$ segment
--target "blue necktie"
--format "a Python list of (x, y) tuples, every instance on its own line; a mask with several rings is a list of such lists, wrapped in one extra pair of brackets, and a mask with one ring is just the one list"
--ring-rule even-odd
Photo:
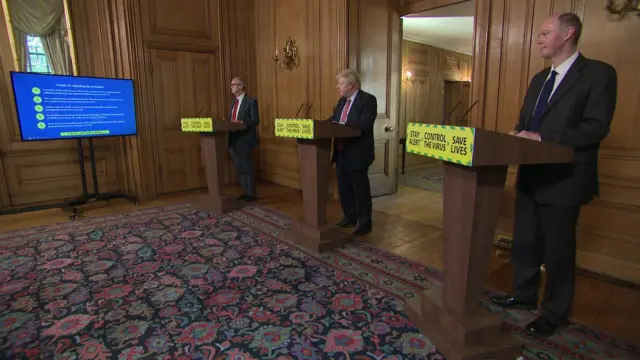
[(548, 102), (554, 87), (555, 80), (557, 73), (555, 70), (552, 70), (550, 76), (546, 81), (542, 89), (535, 108), (532, 116), (528, 126), (528, 131), (535, 132), (539, 132), (540, 122), (541, 119), (548, 106)]

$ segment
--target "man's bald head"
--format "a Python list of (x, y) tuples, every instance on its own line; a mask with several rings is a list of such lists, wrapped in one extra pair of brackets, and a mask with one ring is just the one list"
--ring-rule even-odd
[(575, 52), (582, 30), (582, 23), (579, 17), (573, 13), (562, 13), (549, 16), (543, 23), (541, 27), (537, 42), (543, 57), (548, 58), (553, 58), (562, 54)]

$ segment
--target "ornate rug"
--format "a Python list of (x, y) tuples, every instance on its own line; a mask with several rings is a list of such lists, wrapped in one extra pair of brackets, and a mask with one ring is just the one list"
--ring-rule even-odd
[[(220, 216), (200, 212), (185, 204), (0, 234), (0, 359), (380, 359), (444, 359), (403, 313), (405, 299), (416, 297), (429, 280), (438, 282), (442, 273), (359, 242), (320, 256), (312, 255), (272, 238), (291, 224), (286, 216), (263, 207), (252, 206), (228, 215)], [(506, 312), (492, 308), (504, 317), (510, 330), (525, 341), (524, 359), (636, 359), (640, 357), (638, 348), (578, 324), (574, 324), (549, 340), (530, 339), (519, 329), (535, 315), (528, 312)]]

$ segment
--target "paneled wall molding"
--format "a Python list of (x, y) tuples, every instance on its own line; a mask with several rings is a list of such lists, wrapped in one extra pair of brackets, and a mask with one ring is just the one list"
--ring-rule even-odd
[[(229, 85), (233, 76), (241, 76), (244, 80), (247, 93), (255, 98), (258, 94), (258, 65), (260, 61), (257, 56), (256, 9), (256, 0), (251, 0), (220, 1), (220, 13), (219, 17), (221, 32), (220, 51), (223, 56), (221, 71), (221, 93), (222, 103), (220, 116), (228, 118), (228, 112), (231, 105), (232, 96)], [(236, 169), (228, 157), (225, 178), (228, 183), (236, 183), (238, 179)], [(254, 170), (257, 178), (261, 179), (260, 147), (254, 151)], [(267, 101), (258, 99), (259, 109), (266, 105)], [(262, 118), (258, 133), (266, 119)]]
[[(74, 25), (79, 75), (130, 78), (134, 80), (139, 133), (138, 137), (95, 139), (96, 151), (101, 163), (98, 174), (101, 191), (124, 191), (136, 194), (142, 200), (154, 198), (163, 191), (161, 186), (168, 175), (174, 183), (188, 183), (187, 189), (204, 188), (204, 172), (200, 163), (199, 138), (195, 136), (184, 138), (189, 144), (190, 169), (183, 180), (177, 174), (165, 175), (172, 171), (169, 167), (184, 162), (160, 157), (158, 117), (158, 96), (152, 80), (161, 75), (163, 69), (155, 69), (150, 55), (153, 48), (171, 48), (184, 59), (180, 77), (188, 94), (195, 94), (182, 102), (170, 116), (168, 126), (179, 131), (179, 118), (187, 114), (225, 117), (230, 99), (228, 84), (232, 73), (244, 76), (250, 88), (257, 85), (253, 20), (255, 0), (221, 0), (194, 2), (177, 6), (173, 3), (155, 0), (70, 0), (70, 12)], [(19, 142), (17, 124), (8, 72), (13, 67), (8, 35), (3, 16), (0, 31), (0, 102), (2, 106), (0, 120), (0, 207), (21, 206), (31, 202), (55, 201), (81, 194), (75, 141)], [(232, 181), (236, 170), (228, 166), (228, 179)], [(162, 156), (171, 156), (171, 152), (163, 152)], [(180, 93), (175, 89), (171, 89), (171, 93)], [(173, 189), (165, 186), (165, 192)]]
[[(308, 117), (321, 120), (329, 117), (338, 98), (335, 86), (335, 75), (347, 66), (347, 0), (302, 0), (293, 2), (284, 0), (255, 1), (255, 36), (257, 67), (257, 91), (251, 90), (258, 98), (261, 121), (260, 128), (260, 143), (261, 175), (264, 180), (285, 186), (300, 189), (300, 184), (297, 143), (293, 140), (275, 139), (273, 122), (276, 117), (294, 117), (302, 105), (299, 117), (308, 113)], [(289, 36), (295, 38), (299, 50), (300, 66), (291, 71), (286, 71), (277, 67), (273, 60), (276, 46), (282, 47)], [(330, 174), (331, 183), (329, 187), (336, 194), (334, 176)]]
[(601, 147), (599, 154), (601, 158), (613, 159), (636, 160), (640, 160), (640, 149), (626, 148), (621, 148), (623, 147), (618, 148), (613, 146), (607, 146), (602, 148)]
[(155, 181), (157, 170), (154, 143), (155, 117), (147, 95), (152, 92), (148, 87), (148, 78), (151, 74), (148, 70), (149, 60), (143, 46), (140, 2), (136, 0), (123, 0), (110, 2), (113, 18), (114, 56), (116, 60), (115, 77), (132, 78), (135, 82), (135, 92), (139, 135), (135, 137), (128, 137), (117, 140), (120, 151), (120, 163), (124, 181), (123, 190), (135, 192), (138, 197), (143, 201), (156, 196), (158, 192)]
[[(640, 246), (640, 239), (635, 236), (631, 234), (622, 233), (614, 232), (592, 227), (584, 226), (578, 227), (578, 231), (584, 235), (586, 235), (598, 238), (606, 238), (615, 240), (627, 243), (636, 246)], [(636, 216), (638, 214), (633, 214)]]
[[(147, 200), (162, 193), (203, 187), (198, 138), (179, 136), (179, 118), (187, 114), (227, 117), (231, 99), (228, 85), (233, 75), (245, 76), (250, 94), (258, 98), (261, 118), (259, 151), (255, 152), (263, 179), (299, 189), (297, 143), (273, 138), (273, 118), (280, 116), (293, 116), (301, 104), (313, 105), (309, 117), (327, 119), (338, 99), (335, 87), (335, 74), (349, 65), (361, 70), (364, 89), (378, 96), (380, 125), (397, 121), (399, 71), (400, 15), (462, 2), (457, 0), (214, 0), (177, 3), (157, 0), (70, 0), (80, 74), (85, 75), (134, 78), (140, 136), (96, 140), (99, 163), (98, 179), (102, 191), (130, 191)], [(532, 76), (549, 64), (539, 56), (535, 39), (542, 20), (551, 13), (571, 10), (583, 17), (584, 25), (580, 48), (583, 55), (612, 63), (618, 71), (618, 104), (610, 135), (602, 144), (599, 168), (601, 176), (601, 199), (584, 208), (580, 219), (578, 267), (639, 283), (640, 245), (633, 240), (640, 238), (637, 218), (640, 206), (640, 148), (634, 136), (640, 114), (637, 106), (640, 48), (628, 46), (640, 30), (640, 21), (613, 21), (599, 2), (582, 0), (476, 0), (471, 101), (479, 101), (470, 114), (470, 125), (507, 133), (516, 123), (524, 94)], [(9, 74), (14, 64), (3, 16), (0, 30), (0, 208), (57, 200), (81, 194), (76, 150), (74, 141), (20, 142)], [(277, 70), (272, 59), (275, 48), (291, 35), (299, 45), (300, 67), (291, 72)], [(506, 185), (499, 232), (512, 233), (515, 174), (511, 171)], [(376, 134), (376, 151), (384, 157), (396, 140)], [(389, 171), (388, 164), (378, 163), (373, 170), (382, 176)], [(228, 165), (228, 180), (233, 182), (235, 169)], [(427, 87), (432, 74), (423, 79)], [(335, 197), (335, 181), (330, 187)]]
[[(0, 183), (0, 207), (18, 207), (32, 203), (39, 203), (55, 201), (80, 195), (81, 191), (76, 142), (72, 140), (29, 142), (21, 142), (18, 129), (18, 124), (9, 73), (13, 68), (12, 54), (4, 14), (0, 26), (0, 102), (2, 106), (2, 116), (0, 116), (0, 160), (2, 164), (2, 179)], [(114, 150), (111, 139), (98, 139), (95, 143), (100, 167), (98, 171), (98, 181), (102, 191), (116, 191), (119, 187), (118, 168), (114, 158)], [(88, 37), (78, 36), (76, 40), (76, 45), (82, 44), (83, 48), (97, 47), (99, 43), (90, 42)], [(95, 1), (88, 0), (80, 10), (85, 11), (95, 5)], [(73, 28), (86, 28), (83, 24), (84, 19), (80, 16)], [(78, 51), (78, 60), (87, 52)], [(91, 181), (88, 190), (92, 191)]]
[[(610, 133), (601, 146), (599, 162), (600, 198), (583, 208), (579, 222), (577, 266), (581, 268), (640, 284), (640, 228), (637, 221), (640, 209), (640, 149), (630, 129), (635, 129), (640, 118), (636, 104), (640, 92), (636, 85), (640, 80), (640, 76), (636, 70), (640, 64), (640, 49), (626, 46), (634, 41), (633, 34), (640, 32), (640, 22), (627, 21), (623, 22), (612, 20), (600, 3), (581, 0), (495, 0), (485, 2), (477, 0), (477, 11), (489, 11), (490, 17), (485, 27), (489, 41), (486, 58), (487, 77), (485, 81), (473, 83), (474, 90), (479, 88), (486, 92), (484, 107), (473, 111), (476, 124), (487, 129), (506, 132), (512, 129), (518, 119), (521, 103), (530, 80), (536, 73), (549, 66), (549, 62), (541, 57), (535, 41), (542, 21), (550, 14), (572, 10), (582, 18), (584, 26), (578, 50), (587, 57), (608, 62), (616, 68), (618, 75), (618, 102)], [(515, 178), (513, 173), (507, 180), (499, 232), (508, 234), (512, 233), (515, 192), (514, 186)], [(481, 59), (476, 59), (476, 67), (480, 66)]]

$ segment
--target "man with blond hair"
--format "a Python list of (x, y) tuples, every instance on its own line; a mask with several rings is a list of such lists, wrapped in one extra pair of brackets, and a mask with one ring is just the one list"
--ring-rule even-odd
[(340, 97), (330, 121), (359, 129), (362, 133), (359, 137), (340, 139), (335, 139), (334, 143), (333, 160), (336, 164), (338, 188), (343, 217), (338, 226), (342, 227), (357, 226), (353, 234), (360, 236), (368, 234), (372, 229), (372, 203), (368, 171), (375, 158), (373, 130), (374, 124), (377, 114), (377, 100), (375, 96), (366, 92), (361, 89), (360, 77), (357, 71), (348, 68), (337, 75), (337, 89)]
[(508, 308), (536, 309), (541, 278), (540, 267), (544, 264), (547, 277), (541, 316), (527, 325), (526, 330), (531, 335), (544, 337), (552, 335), (557, 328), (567, 323), (574, 295), (576, 256), (576, 229), (580, 208), (599, 194), (597, 163), (600, 143), (608, 135), (616, 104), (617, 92), (617, 77), (615, 69), (609, 64), (582, 56), (576, 49), (582, 29), (582, 22), (576, 14), (565, 13), (551, 16), (543, 22), (537, 41), (542, 56), (550, 61), (552, 65), (533, 77), (523, 102), (519, 121), (511, 135), (533, 140), (563, 145), (574, 149), (575, 157), (571, 164), (525, 165), (519, 167), (517, 185), (512, 261), (514, 268), (514, 295), (492, 297), (493, 302)]

